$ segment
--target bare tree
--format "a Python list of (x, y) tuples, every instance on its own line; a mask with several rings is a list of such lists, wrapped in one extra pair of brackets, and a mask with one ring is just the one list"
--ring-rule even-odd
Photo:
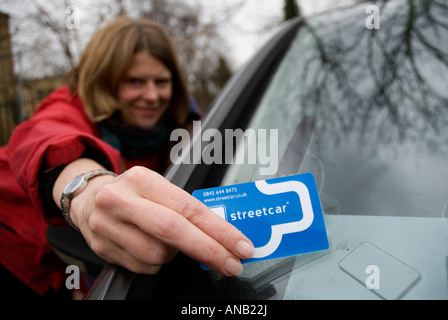
[(8, 7), (12, 15), (11, 24), (12, 35), (14, 46), (14, 54), (16, 58), (16, 69), (21, 69), (25, 78), (39, 78), (51, 75), (62, 74), (76, 65), (79, 54), (81, 43), (78, 30), (72, 30), (66, 27), (66, 10), (70, 5), (69, 1), (65, 0), (61, 2), (43, 2), (39, 0), (30, 0), (25, 3), (11, 1), (7, 1)]
[[(47, 76), (62, 75), (77, 65), (80, 53), (93, 32), (119, 15), (127, 15), (135, 18), (144, 17), (154, 20), (161, 24), (174, 39), (191, 91), (195, 93), (203, 108), (207, 106), (223, 85), (214, 83), (214, 74), (218, 68), (222, 69), (223, 49), (224, 41), (218, 31), (219, 25), (227, 22), (239, 9), (244, 4), (242, 0), (239, 5), (225, 9), (221, 12), (219, 20), (212, 20), (204, 22), (201, 18), (202, 9), (200, 5), (192, 5), (183, 1), (175, 0), (100, 0), (93, 2), (78, 0), (76, 5), (72, 6), (69, 0), (50, 2), (42, 0), (29, 0), (25, 3), (9, 0), (5, 0), (10, 12), (13, 13), (11, 30), (14, 42), (14, 51), (16, 58), (16, 64), (22, 72), (21, 76), (28, 78), (42, 78)], [(81, 25), (79, 29), (67, 27), (66, 23), (69, 16), (76, 13), (67, 8), (78, 8), (81, 19)]]
[[(424, 138), (428, 147), (434, 147), (446, 141), (445, 131), (448, 124), (448, 97), (442, 83), (448, 69), (448, 47), (445, 40), (448, 29), (448, 25), (444, 19), (448, 11), (448, 5), (442, 0), (407, 0), (398, 10), (387, 6), (388, 1), (377, 1), (384, 14), (394, 12), (393, 19), (382, 20), (380, 30), (371, 30), (350, 28), (354, 33), (347, 34), (347, 29), (338, 30), (327, 23), (333, 32), (326, 34), (325, 28), (319, 28), (311, 24), (306, 25), (307, 31), (312, 35), (316, 49), (313, 55), (308, 57), (305, 69), (300, 84), (308, 88), (302, 102), (307, 108), (317, 110), (320, 117), (331, 120), (321, 122), (338, 128), (349, 133), (353, 127), (360, 128), (359, 145), (373, 145), (377, 142), (391, 143)], [(332, 132), (330, 127), (322, 127), (318, 130)], [(327, 139), (337, 139), (337, 136), (329, 134)], [(348, 19), (347, 24), (356, 23)], [(373, 136), (378, 141), (371, 141)]]

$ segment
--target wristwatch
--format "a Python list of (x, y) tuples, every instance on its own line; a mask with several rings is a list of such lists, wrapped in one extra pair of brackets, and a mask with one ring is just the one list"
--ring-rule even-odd
[(78, 195), (85, 189), (87, 185), (89, 180), (97, 176), (107, 174), (117, 176), (117, 174), (113, 172), (105, 170), (93, 170), (95, 171), (90, 171), (77, 176), (70, 181), (65, 187), (62, 194), (60, 202), (63, 215), (70, 226), (79, 231), (73, 222), (70, 217), (70, 210), (71, 200)]

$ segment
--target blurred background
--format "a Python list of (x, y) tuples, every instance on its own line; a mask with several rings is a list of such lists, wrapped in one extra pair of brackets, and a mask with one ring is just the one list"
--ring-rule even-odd
[(64, 84), (66, 73), (77, 65), (78, 60), (86, 44), (95, 31), (119, 15), (127, 15), (134, 18), (145, 17), (155, 20), (163, 26), (174, 39), (188, 83), (190, 91), (203, 111), (207, 108), (229, 79), (272, 34), (281, 23), (296, 16), (311, 16), (323, 11), (349, 5), (363, 0), (224, 0), (218, 1), (196, 0), (57, 0), (53, 1), (37, 0), (1, 0), (0, 5), (0, 145), (6, 144), (12, 131), (17, 124), (29, 118), (41, 100), (58, 87)]

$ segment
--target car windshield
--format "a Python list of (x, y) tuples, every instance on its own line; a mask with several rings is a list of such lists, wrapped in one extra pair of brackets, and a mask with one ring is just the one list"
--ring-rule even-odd
[[(280, 260), (248, 264), (242, 276), (252, 282), (255, 288), (268, 285), (276, 288), (266, 297), (291, 299), (306, 298), (448, 298), (448, 164), (448, 26), (446, 22), (448, 7), (444, 1), (399, 1), (379, 7), (380, 29), (367, 28), (366, 21), (370, 16), (363, 5), (311, 19), (302, 27), (266, 89), (247, 128), (278, 130), (278, 172), (271, 176), (259, 175), (263, 164), (232, 164), (227, 171), (221, 185), (226, 185), (300, 173), (312, 172), (316, 179), (330, 243), (330, 250)], [(364, 268), (361, 273), (355, 267), (368, 260), (368, 266), (378, 266), (381, 273), (381, 288), (367, 289), (365, 282), (369, 275)], [(241, 156), (248, 157), (249, 148), (239, 148)]]

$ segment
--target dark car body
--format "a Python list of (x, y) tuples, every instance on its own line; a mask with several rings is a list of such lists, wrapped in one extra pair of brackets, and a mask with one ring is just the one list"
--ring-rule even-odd
[[(297, 19), (285, 23), (278, 32), (230, 81), (202, 120), (202, 131), (212, 127), (222, 133), (229, 128), (279, 129), (279, 166), (275, 175), (259, 176), (260, 164), (181, 164), (171, 167), (166, 176), (170, 181), (191, 193), (200, 189), (308, 172), (312, 172), (316, 179), (330, 245), (328, 250), (286, 258), (244, 265), (243, 275), (227, 278), (213, 271), (204, 271), (198, 263), (180, 253), (155, 276), (139, 275), (107, 263), (86, 297), (91, 300), (124, 299), (172, 300), (183, 299), (448, 299), (448, 22), (448, 4), (444, 1), (409, 1), (387, 1), (378, 6), (380, 21), (379, 28), (367, 28), (373, 19), (366, 3), (326, 13), (310, 19)], [(191, 147), (202, 142), (200, 135), (192, 138)]]

